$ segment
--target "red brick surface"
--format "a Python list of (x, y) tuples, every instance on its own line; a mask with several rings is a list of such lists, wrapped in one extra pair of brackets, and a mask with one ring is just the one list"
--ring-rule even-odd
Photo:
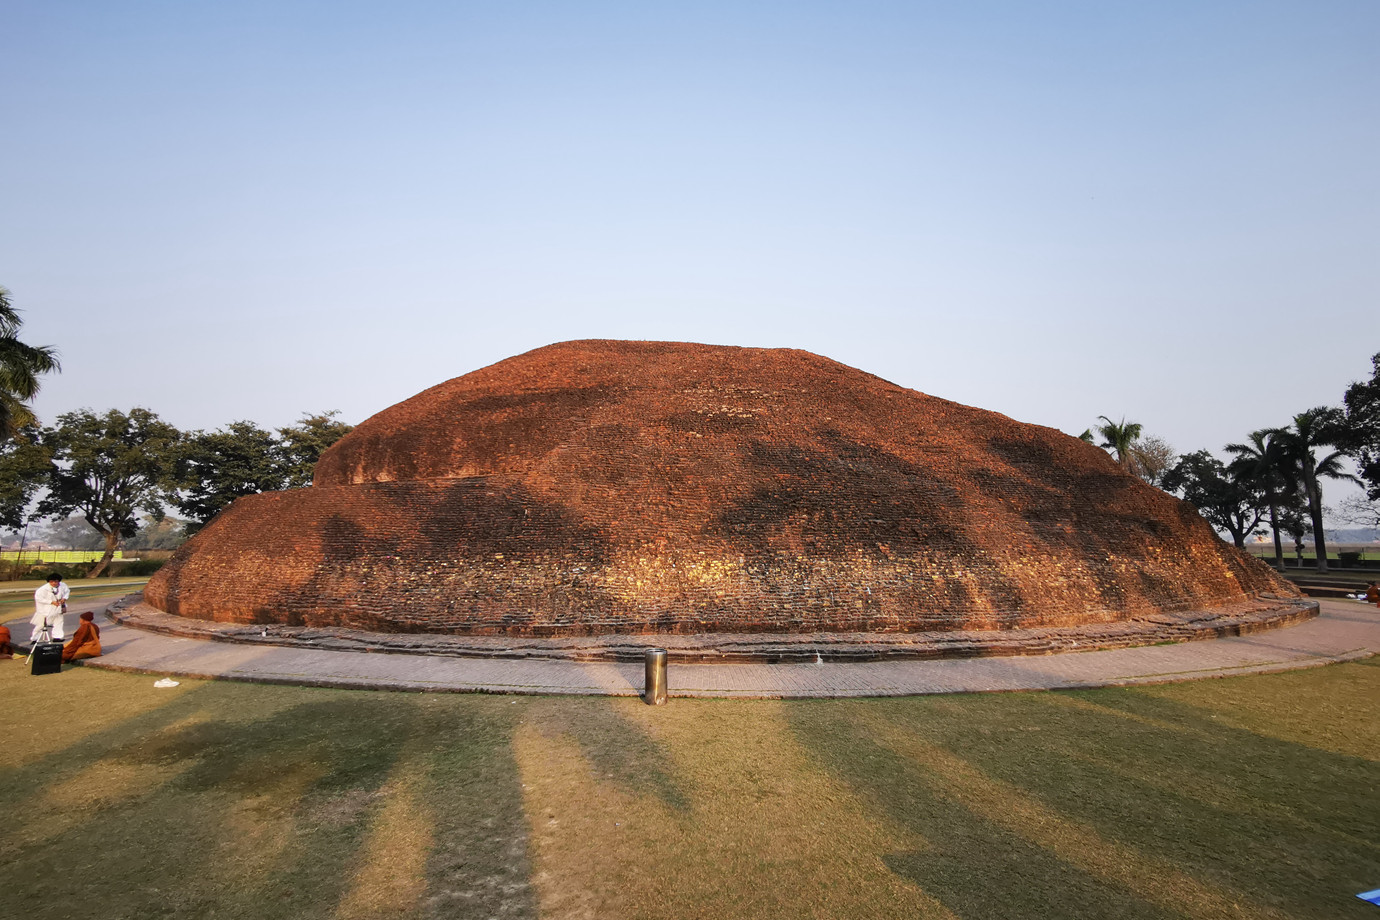
[(1056, 431), (911, 391), (807, 352), (664, 343), (588, 341), (551, 345), (443, 383), (367, 420), (321, 458), (313, 488), (242, 498), (188, 543), (145, 589), (149, 604), (171, 613), (223, 621), (347, 627), (377, 631), (556, 636), (622, 632), (893, 631), (1061, 626), (1111, 622), (1158, 610), (1201, 609), (1263, 593), (1297, 597), (1293, 588), (1219, 539), (1192, 508), (1122, 472), (1103, 451)]

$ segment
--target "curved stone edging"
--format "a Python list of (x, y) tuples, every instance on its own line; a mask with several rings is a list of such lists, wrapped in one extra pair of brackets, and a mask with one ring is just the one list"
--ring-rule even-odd
[(135, 629), (190, 638), (253, 645), (466, 658), (543, 659), (582, 661), (640, 661), (647, 647), (665, 647), (678, 662), (834, 662), (1023, 656), (1173, 643), (1251, 634), (1302, 623), (1319, 615), (1317, 601), (1267, 596), (1204, 611), (1160, 613), (1112, 623), (1063, 628), (869, 634), (865, 633), (642, 635), (617, 635), (560, 639), (420, 634), (382, 634), (349, 629), (223, 623), (185, 618), (164, 613), (142, 603), (142, 594), (130, 594), (105, 609), (108, 618)]

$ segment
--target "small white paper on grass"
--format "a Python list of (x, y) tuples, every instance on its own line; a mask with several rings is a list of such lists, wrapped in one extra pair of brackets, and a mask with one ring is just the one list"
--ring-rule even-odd
[(1361, 893), (1357, 895), (1357, 897), (1370, 903), (1380, 906), (1380, 889), (1376, 889), (1371, 891)]
[(155, 682), (154, 686), (158, 688), (170, 688), (178, 686), (180, 683), (169, 678), (164, 678)]

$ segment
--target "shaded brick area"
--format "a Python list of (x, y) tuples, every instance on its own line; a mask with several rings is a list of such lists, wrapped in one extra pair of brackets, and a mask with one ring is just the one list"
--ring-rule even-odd
[(663, 343), (591, 341), (552, 345), (440, 384), (367, 420), (321, 458), (313, 488), (241, 498), (185, 546), (145, 589), (149, 605), (169, 613), (231, 623), (348, 628), (374, 632), (553, 637), (624, 633), (899, 633), (923, 631), (1041, 629), (1117, 623), (1162, 613), (1204, 611), (1267, 594), (1296, 598), (1296, 589), (1219, 539), (1192, 508), (1122, 472), (1103, 451), (1056, 431), (918, 393), (806, 352)]

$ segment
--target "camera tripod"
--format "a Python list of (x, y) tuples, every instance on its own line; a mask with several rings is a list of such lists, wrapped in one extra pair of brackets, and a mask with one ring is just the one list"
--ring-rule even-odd
[(37, 636), (31, 641), (28, 655), (26, 659), (26, 664), (30, 664), (39, 644), (53, 641), (53, 626), (51, 617), (45, 616), (42, 626)]

